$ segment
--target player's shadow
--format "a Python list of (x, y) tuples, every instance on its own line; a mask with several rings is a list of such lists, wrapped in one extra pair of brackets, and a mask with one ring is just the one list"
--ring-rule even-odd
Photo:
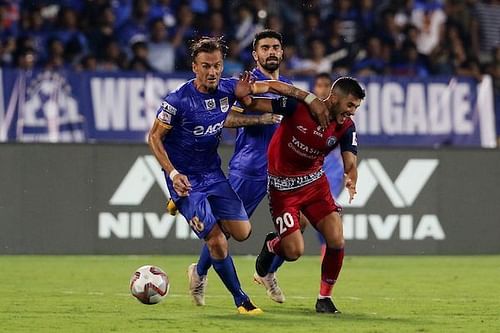
[(243, 318), (258, 321), (262, 320), (265, 321), (269, 320), (272, 321), (273, 325), (283, 325), (283, 327), (293, 327), (294, 323), (302, 325), (304, 324), (304, 318), (310, 318), (313, 320), (341, 320), (344, 322), (349, 322), (358, 323), (362, 322), (377, 323), (385, 323), (389, 322), (409, 325), (414, 324), (423, 324), (422, 320), (413, 320), (409, 318), (396, 318), (366, 313), (352, 313), (330, 314), (317, 314), (314, 309), (297, 307), (288, 307), (285, 309), (279, 309), (275, 308), (264, 310), (264, 314), (257, 316), (242, 316), (237, 314), (231, 315), (225, 315), (219, 314), (206, 316), (215, 319), (219, 319), (239, 321)]

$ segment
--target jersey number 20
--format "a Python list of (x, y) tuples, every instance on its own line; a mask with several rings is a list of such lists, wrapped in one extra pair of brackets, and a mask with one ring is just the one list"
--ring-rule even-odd
[(294, 223), (292, 215), (288, 212), (286, 212), (281, 216), (277, 217), (275, 220), (280, 235), (284, 233), (289, 228), (293, 227)]

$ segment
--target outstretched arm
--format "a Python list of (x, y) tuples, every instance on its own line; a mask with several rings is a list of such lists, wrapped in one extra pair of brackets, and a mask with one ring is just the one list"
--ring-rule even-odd
[(358, 174), (357, 171), (357, 156), (353, 153), (349, 151), (343, 151), (342, 155), (344, 166), (345, 186), (349, 193), (349, 203), (351, 203), (356, 193), (356, 186)]
[(265, 113), (261, 115), (246, 115), (241, 113), (237, 111), (231, 110), (227, 117), (223, 127), (229, 128), (233, 128), (247, 126), (263, 125), (276, 124), (280, 123), (282, 116), (277, 114), (269, 113)]
[[(261, 94), (269, 92), (285, 96), (291, 97), (304, 102), (309, 105), (309, 109), (312, 114), (323, 127), (329, 126), (329, 113), (326, 105), (313, 94), (292, 85), (276, 80), (269, 80), (267, 81), (263, 81), (253, 82), (251, 85), (252, 94)], [(265, 112), (272, 112), (272, 105), (264, 99), (246, 96), (243, 101), (243, 102), (247, 108), (254, 110), (265, 110)]]

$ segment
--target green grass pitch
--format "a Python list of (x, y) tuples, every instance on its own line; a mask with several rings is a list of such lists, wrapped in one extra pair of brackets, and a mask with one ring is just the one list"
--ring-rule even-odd
[[(195, 256), (0, 256), (0, 333), (21, 332), (195, 332), (206, 333), (273, 332), (500, 332), (500, 256), (413, 256), (379, 257), (347, 256), (337, 285), (334, 291), (336, 304), (343, 313), (339, 315), (315, 314), (314, 306), (319, 284), (320, 257), (304, 257), (293, 263), (286, 263), (279, 272), (279, 281), (287, 297), (286, 304), (277, 304), (268, 299), (263, 288), (251, 282), (255, 257), (235, 257), (236, 266), (244, 289), (265, 312), (262, 316), (242, 316), (237, 314), (230, 295), (224, 288), (213, 270), (210, 271), (205, 308), (192, 305), (187, 290), (186, 268), (194, 260)], [(158, 265), (168, 273), (171, 281), (170, 294), (161, 304), (149, 306), (141, 304), (130, 296), (128, 288), (129, 279), (134, 270), (144, 264)]]

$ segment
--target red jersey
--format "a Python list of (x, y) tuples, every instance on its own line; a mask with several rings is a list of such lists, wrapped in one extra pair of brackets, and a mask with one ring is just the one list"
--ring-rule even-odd
[(333, 122), (324, 130), (311, 115), (307, 105), (294, 99), (283, 97), (273, 101), (273, 112), (285, 115), (280, 125), (272, 137), (268, 150), (268, 169), (269, 175), (279, 177), (296, 177), (308, 175), (318, 172), (322, 168), (325, 156), (339, 144), (342, 151), (350, 151), (357, 155), (357, 142), (354, 122), (350, 118), (345, 120), (342, 125)]

